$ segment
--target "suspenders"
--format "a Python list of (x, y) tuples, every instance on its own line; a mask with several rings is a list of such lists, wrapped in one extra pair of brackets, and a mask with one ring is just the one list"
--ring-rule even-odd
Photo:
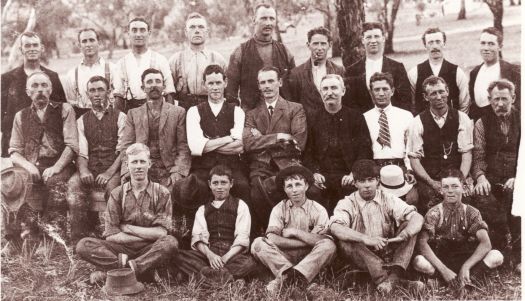
[[(153, 182), (153, 205), (155, 206), (158, 202), (158, 198), (160, 191), (160, 184), (158, 183)], [(122, 197), (121, 202), (121, 206), (122, 210), (124, 209), (125, 199), (125, 195), (123, 192), (127, 191), (131, 185), (130, 182), (127, 182), (123, 185), (121, 193)]]
[[(75, 69), (75, 92), (77, 99), (77, 101), (79, 101), (81, 96), (80, 91), (78, 77), (78, 65)], [(104, 69), (104, 77), (105, 77), (107, 81), (111, 83), (110, 71), (109, 62), (105, 62)]]
[[(126, 101), (127, 99), (128, 91), (132, 99), (135, 99), (129, 86), (129, 79), (128, 75), (125, 60), (125, 56), (121, 61), (121, 69), (123, 73), (125, 92), (124, 97)], [(150, 68), (156, 68), (156, 57), (155, 53), (151, 50), (150, 63)]]

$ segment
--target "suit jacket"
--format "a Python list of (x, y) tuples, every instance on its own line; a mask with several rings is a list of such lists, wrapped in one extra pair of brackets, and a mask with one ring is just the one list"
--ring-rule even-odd
[[(288, 163), (286, 159), (280, 158), (281, 159), (274, 158), (272, 150), (277, 142), (277, 133), (287, 133), (293, 136), (297, 144), (301, 151), (305, 149), (307, 134), (307, 129), (305, 112), (301, 104), (288, 101), (281, 97), (279, 97), (271, 119), (265, 102), (260, 103), (256, 108), (249, 111), (246, 116), (243, 134), (243, 140), (244, 148), (250, 159), (250, 168), (253, 172), (261, 163), (268, 164), (273, 160), (280, 168), (284, 168)], [(250, 129), (257, 129), (263, 136), (254, 136)]]
[[(178, 173), (183, 176), (187, 176), (191, 166), (191, 156), (187, 141), (185, 122), (185, 111), (183, 108), (164, 102), (162, 106), (159, 124), (159, 145), (161, 158), (163, 163), (170, 171), (170, 173)], [(121, 144), (116, 148), (123, 152), (133, 143), (139, 143), (148, 144), (149, 136), (149, 131), (147, 105), (145, 104), (137, 108), (133, 109), (128, 112)], [(121, 175), (128, 173), (127, 166), (123, 158), (122, 170)]]
[[(291, 101), (301, 103), (305, 109), (308, 120), (317, 110), (324, 110), (322, 98), (313, 80), (312, 67), (311, 59), (308, 59), (306, 62), (292, 69), (291, 73), (288, 80), (288, 86), (286, 98)], [(326, 63), (326, 74), (336, 74), (344, 76), (344, 67), (338, 65), (328, 60)]]
[[(515, 90), (516, 99), (514, 103), (514, 107), (519, 111), (521, 106), (521, 73), (519, 65), (512, 64), (504, 60), (500, 60), (500, 70), (501, 78), (505, 78), (514, 83), (516, 89)], [(474, 88), (476, 79), (480, 69), (483, 64), (480, 64), (473, 69), (470, 73), (469, 87), (469, 91), (471, 102), (471, 106), (469, 115), (472, 119), (476, 120), (481, 117), (482, 114), (484, 114), (483, 110), (491, 110), (490, 106), (488, 106), (481, 108), (476, 105), (475, 98), (475, 93)]]
[[(343, 98), (343, 105), (350, 107), (364, 113), (374, 107), (374, 104), (368, 89), (368, 85), (366, 82), (366, 58), (363, 58), (346, 69), (345, 83), (347, 90)], [(412, 112), (412, 93), (410, 84), (407, 73), (403, 64), (387, 57), (383, 55), (383, 64), (381, 72), (387, 72), (393, 75), (395, 89), (391, 101), (392, 105)]]

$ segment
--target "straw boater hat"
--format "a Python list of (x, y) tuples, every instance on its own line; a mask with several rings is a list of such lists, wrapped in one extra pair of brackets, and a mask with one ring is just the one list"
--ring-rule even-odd
[(134, 271), (129, 268), (122, 268), (108, 271), (105, 286), (104, 284), (103, 290), (109, 295), (126, 295), (135, 294), (140, 292), (144, 290), (144, 285), (137, 281)]
[(11, 212), (17, 211), (23, 205), (27, 191), (29, 174), (26, 170), (20, 167), (14, 167), (10, 159), (6, 158), (1, 158), (0, 163), (1, 192), (1, 200), (3, 205)]
[(401, 197), (405, 195), (412, 189), (413, 185), (406, 182), (404, 176), (402, 168), (396, 165), (387, 165), (382, 167), (380, 171), (380, 188), (384, 191), (392, 194), (398, 197)]

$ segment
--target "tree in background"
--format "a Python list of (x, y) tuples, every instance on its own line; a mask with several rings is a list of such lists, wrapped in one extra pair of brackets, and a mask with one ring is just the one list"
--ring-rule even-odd
[(336, 0), (337, 9), (337, 20), (341, 44), (343, 66), (347, 68), (360, 59), (363, 55), (363, 49), (361, 41), (362, 28), (362, 24), (365, 20), (364, 5), (363, 0)]
[(458, 14), (457, 20), (461, 20), (466, 19), (466, 5), (465, 0), (461, 0), (460, 6), (460, 10)]
[(503, 0), (483, 0), (489, 7), (493, 15), (493, 26), (503, 32), (503, 24), (502, 26), (503, 14), (504, 11), (503, 6)]
[(393, 43), (394, 31), (395, 27), (395, 23), (401, 2), (401, 0), (376, 0), (374, 1), (370, 1), (371, 10), (376, 11), (377, 17), (378, 22), (382, 23), (386, 33), (385, 50), (385, 54), (394, 53)]

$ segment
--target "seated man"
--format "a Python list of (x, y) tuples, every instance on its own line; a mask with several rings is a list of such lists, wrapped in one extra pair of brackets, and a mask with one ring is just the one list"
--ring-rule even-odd
[(67, 197), (72, 206), (78, 206), (77, 210), (72, 210), (72, 216), (71, 235), (74, 242), (88, 235), (99, 223), (98, 212), (89, 211), (89, 203), (99, 201), (86, 199), (94, 195), (90, 192), (105, 191), (105, 198), (106, 202), (112, 190), (120, 185), (120, 178), (121, 154), (116, 151), (118, 142), (121, 138), (127, 115), (112, 107), (109, 103), (109, 96), (110, 90), (109, 81), (103, 76), (93, 76), (87, 82), (87, 90), (86, 94), (91, 103), (91, 108), (77, 120), (79, 140), (79, 155), (77, 159), (77, 165), (78, 171), (69, 180)]
[(91, 283), (103, 281), (105, 277), (105, 271), (121, 267), (129, 267), (138, 275), (161, 265), (167, 261), (178, 248), (178, 242), (174, 237), (167, 234), (172, 225), (172, 206), (170, 192), (163, 186), (150, 180), (148, 176), (148, 171), (151, 164), (149, 148), (145, 144), (137, 143), (132, 145), (126, 150), (127, 162), (129, 168), (130, 180), (112, 191), (108, 201), (105, 224), (104, 239), (86, 237), (79, 241), (76, 247), (76, 252), (82, 259), (95, 265), (99, 269), (91, 274)]
[(66, 199), (67, 182), (74, 172), (74, 166), (72, 160), (78, 151), (78, 135), (74, 111), (70, 104), (50, 101), (50, 96), (52, 92), (52, 84), (48, 74), (38, 71), (33, 73), (27, 78), (26, 91), (32, 102), (31, 106), (27, 107), (16, 113), (10, 141), (9, 153), (14, 165), (21, 167), (29, 172), (30, 176), (29, 180), (33, 197), (28, 199), (28, 203), (31, 208), (44, 214), (44, 220), (52, 223), (63, 237), (65, 237), (67, 204)]
[(407, 204), (399, 198), (378, 189), (379, 181), (379, 168), (373, 160), (358, 160), (352, 168), (356, 186), (358, 190), (339, 202), (330, 221), (330, 231), (339, 240), (340, 250), (346, 260), (369, 273), (379, 292), (384, 293), (389, 293), (393, 287), (400, 284), (419, 289), (424, 287), (423, 283), (403, 280), (403, 275), (409, 265), (416, 241), (417, 235), (421, 229), (423, 222), (423, 217), (417, 212), (415, 207)]
[(430, 209), (425, 217), (425, 222), (418, 240), (419, 254), (414, 258), (413, 265), (415, 270), (427, 275), (435, 275), (436, 270), (445, 282), (449, 283), (457, 278), (463, 285), (471, 282), (471, 278), (479, 276), (503, 263), (503, 256), (499, 251), (491, 249), (491, 243), (487, 230), (487, 225), (483, 220), (480, 213), (476, 208), (462, 203), (462, 198), (465, 182), (464, 176), (458, 169), (448, 169), (441, 174), (441, 192), (444, 198), (443, 202)]
[[(251, 218), (248, 206), (244, 201), (230, 195), (230, 190), (235, 183), (232, 175), (232, 171), (229, 167), (222, 165), (216, 165), (209, 173), (209, 186), (213, 194), (213, 199), (198, 209), (193, 226), (191, 246), (193, 250), (180, 250), (173, 259), (177, 267), (187, 275), (198, 275), (197, 280), (203, 281), (204, 285), (222, 284), (233, 279), (245, 278), (253, 272), (256, 264), (252, 257), (245, 254), (250, 244), (249, 238), (251, 223)], [(212, 276), (217, 276), (221, 279), (216, 279)]]
[(336, 247), (331, 237), (325, 235), (328, 216), (326, 209), (318, 203), (307, 198), (306, 191), (313, 181), (313, 174), (303, 166), (291, 166), (280, 171), (276, 179), (276, 185), (286, 193), (287, 198), (276, 205), (271, 212), (270, 219), (266, 233), (266, 237), (260, 237), (254, 240), (251, 249), (252, 255), (270, 269), (276, 278), (269, 283), (266, 288), (269, 293), (274, 294), (278, 292), (283, 283), (288, 284), (296, 282), (300, 288), (311, 282), (325, 266), (331, 262), (336, 253)]

